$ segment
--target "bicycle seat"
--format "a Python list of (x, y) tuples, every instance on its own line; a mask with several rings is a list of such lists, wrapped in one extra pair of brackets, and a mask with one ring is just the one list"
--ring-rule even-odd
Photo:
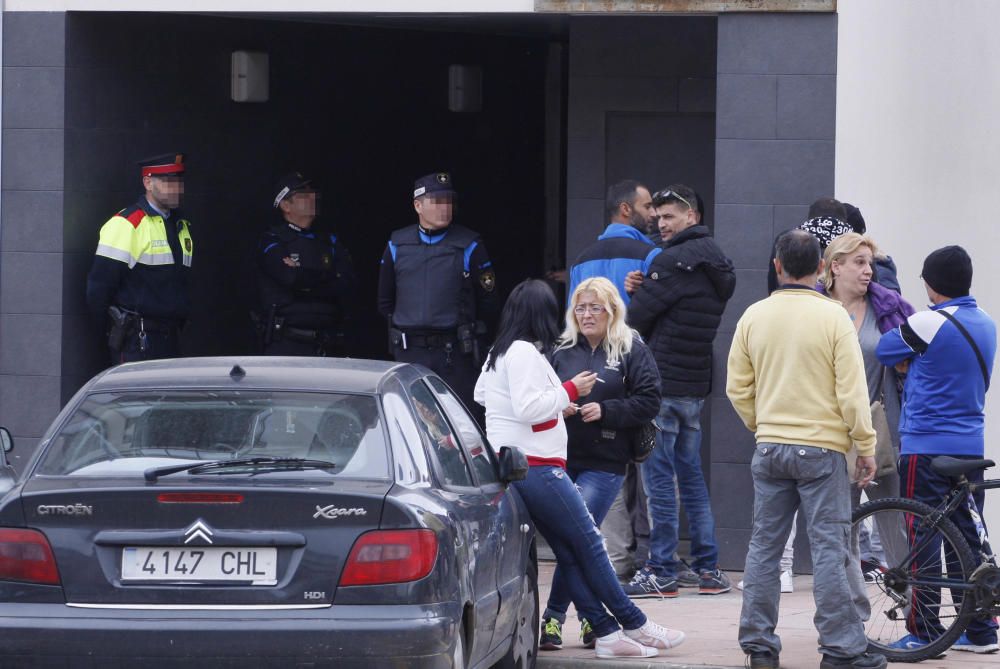
[(967, 474), (974, 471), (991, 467), (995, 465), (994, 461), (986, 459), (961, 459), (948, 456), (939, 456), (934, 458), (931, 463), (931, 468), (936, 472), (942, 475), (950, 477), (956, 477)]

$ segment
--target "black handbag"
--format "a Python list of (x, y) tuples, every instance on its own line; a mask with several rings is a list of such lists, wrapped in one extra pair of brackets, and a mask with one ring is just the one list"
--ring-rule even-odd
[(633, 429), (631, 437), (631, 458), (633, 463), (642, 463), (649, 457), (656, 445), (656, 437), (660, 429), (654, 420), (650, 420)]

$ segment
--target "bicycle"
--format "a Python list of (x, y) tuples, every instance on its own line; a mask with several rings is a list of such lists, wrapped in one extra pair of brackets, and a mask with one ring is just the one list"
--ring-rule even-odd
[[(931, 468), (953, 480), (952, 490), (936, 508), (915, 500), (892, 498), (866, 502), (856, 509), (852, 518), (852, 531), (857, 532), (863, 523), (871, 523), (885, 533), (901, 532), (905, 535), (895, 551), (890, 548), (899, 536), (882, 536), (882, 543), (886, 550), (886, 566), (866, 586), (871, 614), (865, 623), (870, 652), (881, 654), (893, 662), (916, 662), (940, 656), (959, 638), (974, 618), (1000, 615), (1000, 570), (988, 541), (987, 532), (972, 497), (974, 491), (1000, 488), (1000, 478), (972, 484), (966, 477), (971, 472), (992, 467), (995, 463), (990, 460), (968, 460), (940, 456), (933, 459)], [(964, 503), (971, 513), (982, 548), (977, 556), (959, 528), (950, 518)], [(914, 648), (892, 648), (890, 644), (912, 632), (930, 643)]]

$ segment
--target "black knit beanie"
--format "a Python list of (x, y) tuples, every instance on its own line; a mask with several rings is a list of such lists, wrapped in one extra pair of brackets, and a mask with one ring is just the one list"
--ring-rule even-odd
[(955, 298), (969, 295), (973, 273), (972, 261), (967, 252), (961, 246), (953, 245), (933, 251), (924, 261), (921, 277), (936, 293), (949, 298)]

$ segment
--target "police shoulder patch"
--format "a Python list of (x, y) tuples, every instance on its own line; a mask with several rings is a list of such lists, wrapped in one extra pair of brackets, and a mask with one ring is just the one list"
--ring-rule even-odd
[(481, 273), (480, 278), (480, 284), (483, 289), (488, 292), (492, 292), (495, 288), (495, 275), (492, 269), (488, 269)]

